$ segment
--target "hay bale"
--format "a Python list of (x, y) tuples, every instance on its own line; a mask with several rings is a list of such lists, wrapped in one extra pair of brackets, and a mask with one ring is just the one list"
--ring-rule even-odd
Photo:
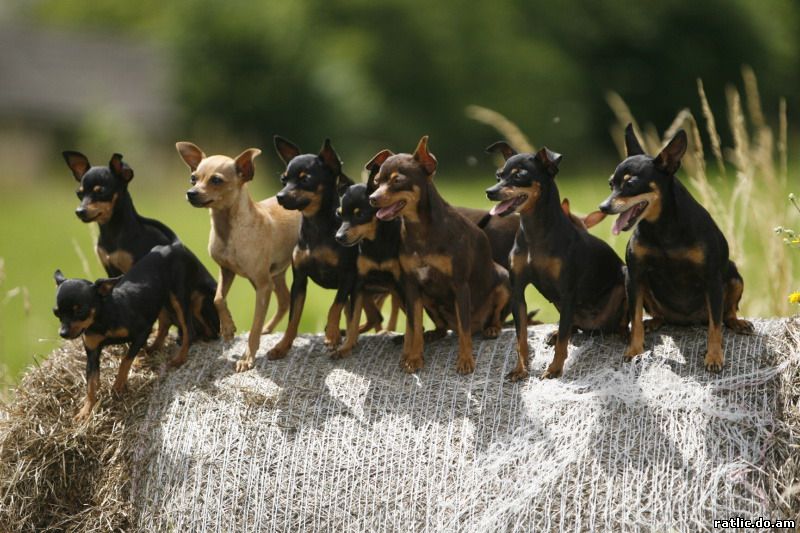
[[(501, 379), (515, 364), (513, 331), (505, 331), (497, 341), (476, 341), (477, 367), (473, 375), (461, 378), (453, 370), (457, 343), (453, 336), (427, 346), (425, 370), (408, 376), (396, 365), (400, 349), (383, 336), (364, 337), (349, 360), (330, 361), (318, 335), (299, 338), (290, 356), (278, 362), (259, 357), (253, 371), (234, 375), (231, 367), (246, 343), (244, 336), (229, 344), (196, 345), (186, 366), (162, 377), (140, 371), (133, 374), (131, 393), (123, 400), (104, 399), (89, 428), (78, 430), (68, 421), (83, 395), (82, 363), (62, 349), (26, 377), (5, 421), (0, 422), (0, 529), (18, 529), (27, 517), (29, 530), (50, 526), (80, 530), (119, 528), (130, 530), (238, 530), (435, 531), (657, 530), (692, 531), (711, 528), (713, 518), (766, 516), (776, 518), (797, 514), (797, 495), (789, 488), (800, 480), (796, 449), (800, 420), (796, 396), (800, 383), (797, 324), (783, 320), (756, 320), (756, 336), (725, 335), (726, 367), (720, 376), (707, 374), (702, 368), (706, 329), (664, 329), (646, 338), (651, 351), (633, 365), (621, 362), (622, 342), (614, 337), (576, 335), (562, 380), (509, 383)], [(543, 345), (548, 326), (530, 328), (534, 370), (544, 368), (552, 351)], [(104, 367), (104, 391), (108, 391), (114, 370)], [(279, 338), (270, 335), (262, 341), (263, 352)], [(63, 491), (85, 486), (68, 501)], [(32, 394), (39, 402), (25, 407)]]

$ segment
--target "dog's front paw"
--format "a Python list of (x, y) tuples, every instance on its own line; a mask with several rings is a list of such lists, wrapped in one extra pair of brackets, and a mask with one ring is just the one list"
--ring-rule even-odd
[(630, 344), (626, 349), (624, 353), (624, 360), (627, 362), (632, 360), (636, 357), (644, 352), (644, 348), (643, 344)]
[(128, 389), (127, 382), (123, 383), (115, 382), (112, 387), (112, 392), (116, 397), (120, 397), (126, 393)]
[(485, 328), (482, 333), (484, 338), (489, 339), (496, 339), (499, 335), (501, 331), (501, 328), (497, 326), (490, 326)]
[(237, 373), (245, 372), (253, 368), (254, 364), (254, 357), (250, 357), (249, 355), (245, 355), (240, 359), (236, 362), (235, 369)]
[(527, 379), (529, 376), (529, 372), (525, 367), (517, 366), (516, 368), (507, 374), (506, 378), (511, 382), (515, 382)]
[(457, 373), (463, 375), (473, 373), (476, 365), (474, 358), (471, 354), (469, 356), (459, 357), (456, 363), (456, 369)]
[(340, 345), (342, 337), (339, 328), (334, 329), (326, 330), (324, 344), (330, 348), (334, 348)]
[(278, 360), (284, 358), (288, 353), (290, 346), (286, 346), (279, 344), (271, 348), (267, 353), (267, 360)]
[(540, 375), (540, 379), (553, 379), (558, 378), (562, 375), (563, 367), (561, 366), (556, 366), (552, 364)]
[(221, 324), (220, 331), (222, 338), (226, 341), (232, 341), (234, 337), (235, 333), (235, 325), (231, 322), (226, 322)]
[(336, 360), (345, 358), (349, 356), (353, 348), (343, 346), (331, 352), (331, 359)]
[(755, 333), (755, 330), (752, 322), (742, 319), (734, 318), (726, 321), (725, 325), (732, 330), (737, 333), (747, 335), (751, 335)]
[(418, 370), (423, 368), (424, 364), (423, 358), (420, 356), (410, 356), (402, 358), (404, 359), (401, 362), (401, 367), (408, 373), (413, 373)]
[(724, 363), (724, 356), (722, 351), (720, 347), (718, 347), (713, 349), (709, 349), (706, 354), (704, 360), (704, 364), (707, 371), (717, 373), (721, 371), (723, 367)]
[(92, 409), (94, 405), (87, 402), (85, 402), (79, 411), (74, 415), (73, 419), (76, 423), (80, 423), (85, 421), (89, 419), (91, 415)]

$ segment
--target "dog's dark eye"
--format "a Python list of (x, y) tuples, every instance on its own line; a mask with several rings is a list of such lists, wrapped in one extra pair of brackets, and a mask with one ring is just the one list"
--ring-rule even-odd
[(219, 185), (223, 183), (225, 181), (224, 180), (216, 176), (214, 176), (210, 179), (210, 183), (214, 185)]
[(197, 178), (195, 175), (191, 175), (190, 178), (190, 182), (193, 186), (194, 185), (197, 183)]

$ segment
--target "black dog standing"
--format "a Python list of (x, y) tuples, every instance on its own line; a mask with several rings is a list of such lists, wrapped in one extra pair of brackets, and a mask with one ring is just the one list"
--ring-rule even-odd
[(590, 234), (564, 211), (555, 180), (561, 156), (545, 148), (534, 154), (518, 154), (506, 143), (501, 141), (490, 146), (486, 151), (503, 153), (505, 166), (497, 172), (497, 184), (486, 191), (488, 198), (499, 202), (490, 213), (506, 217), (515, 212), (520, 212), (520, 226), (511, 255), (512, 310), (517, 331), (518, 364), (508, 376), (512, 381), (526, 378), (528, 374), (527, 309), (524, 293), (526, 286), (531, 282), (544, 297), (555, 305), (560, 314), (558, 331), (555, 337), (555, 352), (553, 360), (543, 374), (542, 378), (555, 378), (561, 375), (566, 358), (569, 339), (574, 329), (626, 332), (627, 324), (623, 263), (608, 244)]
[[(327, 138), (319, 154), (301, 154), (300, 149), (289, 141), (276, 135), (275, 140), (276, 150), (287, 167), (281, 178), (284, 187), (277, 195), (278, 203), (286, 209), (299, 210), (303, 215), (298, 243), (294, 250), (292, 262), (293, 279), (290, 300), (289, 323), (283, 337), (268, 353), (268, 359), (278, 359), (284, 357), (291, 347), (296, 336), (305, 300), (308, 277), (323, 288), (336, 289), (336, 296), (329, 310), (325, 331), (325, 343), (335, 350), (342, 340), (339, 325), (342, 311), (346, 310), (349, 317), (352, 307), (347, 305), (355, 289), (357, 275), (356, 268), (357, 249), (340, 245), (336, 240), (335, 235), (339, 225), (336, 212), (340, 204), (339, 195), (354, 182), (342, 173), (342, 163)], [(346, 345), (332, 353), (334, 357), (345, 357), (350, 350)]]
[[(734, 263), (730, 260), (727, 241), (705, 208), (697, 202), (675, 176), (687, 147), (687, 136), (681, 129), (655, 158), (646, 155), (629, 123), (625, 133), (627, 157), (616, 169), (609, 182), (613, 193), (599, 206), (607, 214), (619, 214), (613, 229), (614, 234), (634, 229), (626, 250), (628, 272), (627, 291), (631, 309), (632, 330), (625, 356), (628, 360), (644, 352), (644, 331), (656, 328), (664, 322), (681, 325), (708, 324), (708, 344), (704, 362), (707, 370), (719, 372), (724, 364), (721, 327), (723, 323), (737, 333), (753, 333), (751, 322), (737, 318), (738, 305), (743, 292), (743, 280)], [(645, 324), (643, 318), (644, 309), (653, 317)]]
[(181, 335), (181, 347), (170, 362), (170, 366), (179, 366), (185, 362), (189, 347), (195, 336), (189, 316), (191, 296), (190, 286), (200, 274), (195, 257), (179, 242), (166, 246), (157, 246), (122, 276), (97, 280), (93, 283), (82, 279), (66, 279), (58, 269), (54, 275), (57, 286), (55, 314), (61, 323), (60, 337), (72, 339), (82, 335), (87, 358), (86, 370), (87, 394), (83, 406), (74, 418), (80, 420), (88, 418), (96, 401), (99, 382), (100, 355), (103, 347), (112, 344), (130, 343), (127, 353), (120, 365), (113, 389), (117, 393), (122, 393), (126, 387), (129, 370), (134, 359), (144, 347), (153, 325), (162, 310), (168, 308), (173, 313)]

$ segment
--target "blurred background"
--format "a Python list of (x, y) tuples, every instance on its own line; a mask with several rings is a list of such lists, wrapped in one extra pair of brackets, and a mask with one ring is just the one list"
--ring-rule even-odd
[[(784, 200), (789, 190), (797, 191), (797, 111), (800, 107), (800, 4), (793, 0), (730, 0), (635, 2), (626, 0), (541, 2), (515, 0), (430, 2), (421, 0), (248, 2), (237, 0), (118, 1), (6, 0), (0, 4), (0, 162), (0, 358), (6, 383), (13, 382), (23, 368), (58, 345), (56, 321), (51, 312), (54, 290), (52, 271), (59, 266), (68, 276), (99, 277), (103, 273), (93, 252), (93, 230), (74, 217), (76, 183), (60, 157), (62, 149), (82, 150), (94, 164), (105, 164), (113, 152), (121, 152), (136, 173), (130, 189), (139, 212), (169, 224), (216, 275), (216, 266), (207, 254), (208, 215), (184, 202), (189, 174), (173, 149), (176, 140), (192, 140), (209, 153), (237, 154), (250, 145), (262, 148), (251, 192), (258, 199), (278, 191), (279, 161), (272, 149), (272, 136), (278, 132), (308, 151), (317, 151), (325, 137), (331, 137), (349, 175), (358, 180), (365, 160), (382, 148), (411, 152), (422, 133), (431, 135), (430, 147), (440, 161), (437, 183), (453, 204), (490, 208), (482, 190), (492, 183), (496, 163), (482, 149), (501, 136), (494, 127), (469, 117), (466, 107), (476, 104), (500, 113), (516, 124), (534, 145), (545, 145), (565, 155), (558, 179), (562, 195), (570, 197), (574, 211), (591, 212), (606, 195), (606, 180), (619, 160), (617, 124), (628, 112), (652, 131), (666, 131), (679, 111), (687, 107), (700, 124), (698, 138), (712, 147), (695, 81), (701, 77), (723, 146), (738, 147), (736, 106), (727, 87), (743, 88), (742, 66), (749, 65), (757, 78), (764, 116), (739, 113), (761, 147), (765, 141), (759, 132), (774, 130), (776, 189), (768, 191), (781, 207), (762, 213), (772, 225), (797, 223)], [(744, 314), (793, 312), (769, 294), (770, 275), (763, 270), (757, 240), (780, 238), (760, 234), (746, 237), (737, 261), (750, 254), (753, 268), (745, 274)], [(734, 201), (744, 159), (722, 154), (731, 170), (709, 166), (718, 209)], [(248, 283), (238, 279), (229, 300), (240, 332), (249, 328), (254, 294)], [(318, 331), (331, 296), (321, 290), (302, 320), (303, 331)], [(612, 238), (609, 220), (595, 230), (621, 253), (629, 235)], [(533, 291), (529, 296), (545, 320), (554, 321), (558, 315)], [(793, 259), (782, 267), (792, 277)]]

